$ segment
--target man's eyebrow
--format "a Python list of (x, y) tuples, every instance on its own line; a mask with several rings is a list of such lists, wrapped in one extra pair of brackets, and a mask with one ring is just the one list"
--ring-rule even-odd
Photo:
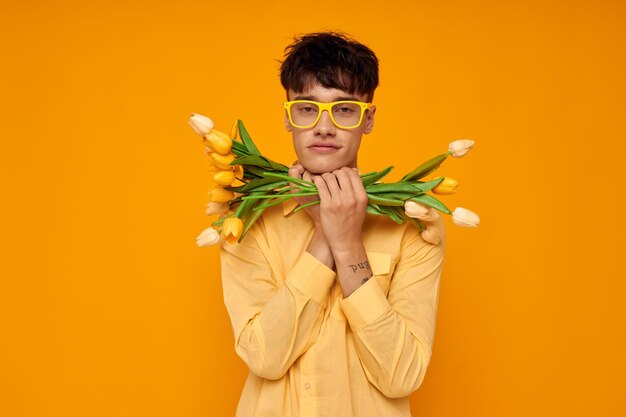
[[(346, 100), (355, 101), (360, 101), (358, 97), (352, 96), (337, 96), (331, 101), (342, 101)], [(316, 97), (311, 95), (306, 96), (300, 95), (299, 95), (294, 98), (294, 100), (307, 100), (318, 101)]]

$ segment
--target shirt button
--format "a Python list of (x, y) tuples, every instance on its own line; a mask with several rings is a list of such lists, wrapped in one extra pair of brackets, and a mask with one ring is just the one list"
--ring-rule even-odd
[(305, 389), (308, 390), (310, 387), (310, 382), (309, 384), (308, 382), (304, 384)]

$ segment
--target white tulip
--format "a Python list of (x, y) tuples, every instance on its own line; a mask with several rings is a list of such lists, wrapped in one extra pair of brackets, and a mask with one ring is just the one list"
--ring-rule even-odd
[(404, 206), (405, 213), (412, 218), (416, 218), (420, 219), (426, 217), (430, 209), (430, 208), (420, 203), (410, 200), (406, 200)]
[(209, 132), (214, 128), (214, 124), (212, 120), (205, 116), (194, 113), (193, 112), (189, 120), (189, 123), (196, 133), (202, 136)]
[(221, 214), (229, 210), (229, 204), (227, 203), (222, 203), (208, 202), (206, 210), (206, 214), (209, 215)]
[(220, 242), (221, 237), (219, 232), (215, 229), (211, 227), (204, 229), (197, 237), (196, 242), (197, 246), (201, 247), (214, 245)]
[(421, 233), (422, 238), (426, 241), (435, 245), (437, 245), (440, 243), (441, 239), (440, 233), (436, 226), (432, 225), (427, 225), (426, 229)]
[(461, 140), (456, 140), (450, 143), (448, 149), (450, 153), (451, 151), (451, 156), (458, 158), (460, 158), (466, 154), (470, 150), (474, 144), (474, 140), (464, 139), (459, 139)]
[(478, 215), (470, 210), (460, 207), (454, 209), (452, 216), (452, 221), (457, 225), (464, 227), (470, 227), (477, 228), (480, 222), (480, 219)]

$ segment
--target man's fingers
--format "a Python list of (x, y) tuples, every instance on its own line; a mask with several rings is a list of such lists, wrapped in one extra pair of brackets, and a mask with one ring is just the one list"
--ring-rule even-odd
[(331, 199), (338, 199), (340, 196), (341, 190), (337, 179), (335, 175), (331, 173), (324, 173), (321, 177), (325, 182), (329, 191)]
[(348, 204), (355, 199), (355, 194), (351, 180), (347, 171), (347, 169), (342, 168), (342, 169), (334, 171), (333, 175), (334, 174), (341, 190), (341, 201), (346, 204)]
[(355, 197), (357, 201), (363, 204), (367, 204), (368, 200), (367, 194), (363, 185), (363, 182), (356, 169), (351, 169), (348, 171), (348, 175), (351, 181)]
[[(289, 176), (294, 178), (301, 179), (304, 172), (305, 171), (303, 166), (296, 161), (293, 165), (289, 168), (288, 173)], [(298, 191), (299, 187), (295, 184), (290, 182), (291, 192), (295, 192)]]
[(317, 188), (320, 199), (320, 205), (325, 205), (331, 198), (329, 190), (325, 180), (320, 176), (317, 175), (312, 177), (313, 181)]

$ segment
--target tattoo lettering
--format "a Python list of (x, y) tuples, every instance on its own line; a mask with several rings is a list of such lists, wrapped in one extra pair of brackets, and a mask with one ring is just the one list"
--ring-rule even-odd
[(362, 284), (363, 284), (369, 280), (373, 275), (370, 275), (370, 276), (363, 279), (361, 283)]
[(369, 263), (366, 259), (366, 261), (356, 264), (353, 264), (349, 265), (353, 272), (357, 272), (358, 269), (369, 269), (370, 267)]

